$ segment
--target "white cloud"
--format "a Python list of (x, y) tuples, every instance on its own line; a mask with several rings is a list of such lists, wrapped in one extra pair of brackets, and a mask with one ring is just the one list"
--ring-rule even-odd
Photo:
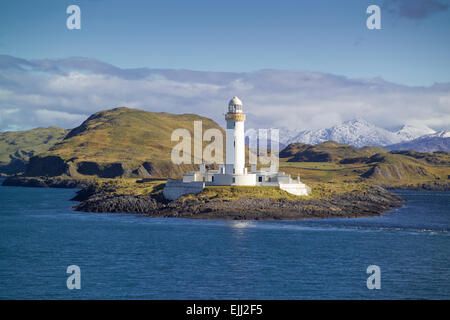
[(77, 58), (73, 59), (25, 61), (27, 68), (21, 68), (25, 60), (7, 56), (0, 56), (0, 130), (55, 125), (68, 128), (77, 126), (89, 115), (100, 110), (121, 106), (139, 108), (151, 111), (161, 111), (177, 113), (195, 113), (213, 118), (220, 124), (224, 125), (223, 114), (226, 110), (228, 101), (235, 94), (243, 100), (249, 127), (263, 127), (284, 126), (297, 130), (323, 128), (354, 118), (362, 118), (384, 128), (394, 128), (406, 123), (425, 124), (437, 130), (449, 128), (450, 84), (439, 84), (429, 87), (411, 87), (386, 82), (381, 79), (352, 79), (335, 75), (306, 71), (263, 70), (249, 73), (201, 72), (182, 70), (122, 69), (93, 60)]
[(80, 114), (73, 114), (66, 112), (58, 111), (43, 109), (37, 109), (33, 114), (37, 121), (43, 125), (41, 126), (51, 126), (57, 123), (80, 123), (86, 119), (88, 115)]

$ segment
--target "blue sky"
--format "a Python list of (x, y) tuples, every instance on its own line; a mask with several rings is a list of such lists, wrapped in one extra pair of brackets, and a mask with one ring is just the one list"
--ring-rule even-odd
[[(195, 113), (213, 118), (221, 125), (228, 100), (236, 94), (243, 100), (249, 127), (287, 127), (296, 131), (328, 127), (358, 117), (390, 130), (408, 124), (442, 130), (450, 128), (450, 0), (338, 0), (278, 1), (254, 0), (228, 1), (72, 0), (1, 0), (0, 5), (0, 131), (19, 130), (52, 125), (73, 129), (94, 112), (119, 106), (176, 113)], [(67, 30), (66, 25), (66, 8), (74, 3), (81, 7), (81, 30)], [(366, 26), (366, 8), (374, 3), (381, 7), (381, 30), (368, 30)]]
[[(450, 82), (450, 13), (448, 0), (402, 0), (380, 1), (349, 0), (341, 1), (330, 0), (300, 1), (241, 1), (209, 1), (87, 0), (41, 0), (37, 1), (5, 0), (0, 3), (0, 53), (28, 59), (54, 59), (78, 56), (97, 59), (123, 68), (138, 67), (245, 72), (263, 69), (306, 70), (335, 74), (356, 78), (370, 78), (379, 77), (392, 82), (415, 86), (429, 86), (436, 82)], [(379, 4), (382, 9), (382, 30), (368, 30), (365, 23), (367, 16), (366, 9), (369, 4)], [(68, 30), (65, 25), (67, 5), (79, 4), (82, 14), (82, 30)]]

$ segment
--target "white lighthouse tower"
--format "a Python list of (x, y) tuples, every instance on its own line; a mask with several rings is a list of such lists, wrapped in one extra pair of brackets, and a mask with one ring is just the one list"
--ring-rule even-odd
[(226, 124), (226, 155), (225, 168), (226, 174), (235, 175), (243, 175), (245, 172), (245, 132), (244, 128), (245, 116), (243, 112), (243, 105), (241, 100), (235, 96), (230, 101), (228, 107), (228, 112), (225, 116)]
[(245, 132), (244, 128), (245, 116), (243, 112), (243, 105), (241, 100), (235, 96), (229, 102), (228, 107), (228, 111), (225, 116), (226, 124), (226, 151), (225, 164), (219, 164), (219, 170), (207, 170), (204, 164), (200, 166), (200, 171), (196, 171), (184, 174), (182, 179), (173, 180), (169, 178), (164, 188), (163, 194), (166, 199), (173, 200), (177, 199), (182, 195), (199, 193), (207, 186), (268, 186), (277, 187), (289, 193), (300, 196), (310, 194), (311, 190), (308, 186), (301, 182), (299, 176), (295, 180), (288, 174), (274, 170), (270, 165), (270, 169), (264, 168), (257, 169), (253, 163), (249, 173), (245, 165)]

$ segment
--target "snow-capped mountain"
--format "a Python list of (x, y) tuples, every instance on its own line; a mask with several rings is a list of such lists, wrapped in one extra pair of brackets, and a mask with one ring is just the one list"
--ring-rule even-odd
[(369, 146), (367, 145), (382, 146), (389, 145), (412, 140), (427, 134), (436, 134), (434, 130), (425, 126), (419, 127), (408, 125), (403, 126), (399, 131), (390, 131), (376, 126), (362, 119), (353, 119), (327, 129), (309, 130), (301, 131), (295, 135), (284, 134), (280, 133), (280, 143), (286, 144), (297, 142), (312, 144), (317, 144), (331, 140), (336, 142), (349, 144), (358, 147)]
[(409, 125), (404, 125), (401, 129), (396, 132), (396, 136), (397, 135), (403, 139), (403, 141), (406, 141), (413, 140), (417, 138), (425, 135), (436, 134), (436, 132), (432, 129), (426, 126), (417, 127)]
[(430, 134), (425, 135), (410, 141), (406, 141), (399, 143), (390, 145), (385, 147), (386, 149), (391, 150), (414, 150), (420, 152), (430, 152), (441, 151), (450, 152), (450, 131), (446, 130)]
[(444, 130), (442, 131), (436, 132), (419, 137), (422, 138), (431, 138), (435, 137), (444, 138), (450, 138), (450, 130)]

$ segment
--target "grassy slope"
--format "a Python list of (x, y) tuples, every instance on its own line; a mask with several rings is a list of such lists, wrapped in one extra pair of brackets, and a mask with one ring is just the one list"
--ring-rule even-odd
[(360, 148), (356, 148), (352, 146), (331, 141), (328, 141), (317, 145), (311, 145), (299, 143), (293, 143), (280, 152), (280, 157), (284, 158), (286, 161), (293, 162), (338, 162), (347, 158), (367, 158), (377, 153), (383, 153), (388, 151), (384, 149), (372, 146)]
[(446, 153), (429, 153), (426, 157), (422, 158), (404, 154), (394, 154), (388, 153), (375, 158), (376, 162), (373, 163), (373, 168), (367, 172), (366, 176), (369, 180), (374, 182), (393, 186), (408, 185), (415, 185), (425, 183), (449, 183), (448, 178), (450, 174), (450, 154)]
[(95, 178), (92, 179), (92, 183), (96, 188), (100, 189), (105, 193), (111, 195), (132, 195), (139, 196), (146, 195), (156, 197), (161, 197), (163, 188), (167, 180), (152, 180), (150, 181), (141, 179), (131, 178), (119, 178), (113, 179)]
[(0, 163), (6, 164), (9, 163), (12, 158), (27, 161), (30, 156), (47, 151), (50, 148), (57, 142), (62, 140), (68, 131), (57, 127), (50, 127), (48, 128), (38, 128), (30, 130), (11, 132), (0, 132)]
[(446, 153), (420, 153), (414, 152), (388, 153), (384, 152), (373, 155), (365, 160), (357, 162), (344, 164), (331, 162), (288, 162), (289, 158), (281, 159), (280, 166), (280, 170), (295, 175), (299, 174), (304, 182), (310, 185), (313, 189), (319, 185), (325, 183), (339, 185), (346, 183), (373, 183), (394, 186), (416, 185), (426, 183), (448, 183), (448, 177), (450, 173), (450, 154)]
[(311, 195), (307, 197), (303, 196), (297, 196), (289, 193), (276, 187), (270, 187), (266, 186), (262, 187), (240, 186), (207, 186), (201, 193), (194, 195), (186, 195), (182, 197), (186, 199), (195, 198), (202, 200), (219, 198), (223, 200), (236, 200), (240, 198), (263, 198), (296, 200), (308, 198), (322, 198), (337, 194), (360, 192), (366, 191), (370, 184), (362, 183), (340, 183), (339, 186), (335, 184), (322, 183), (314, 184), (313, 182), (312, 187), (313, 187)]
[[(208, 186), (200, 193), (195, 195), (189, 194), (181, 197), (181, 199), (193, 199), (208, 200), (219, 199), (227, 201), (236, 200), (240, 198), (256, 198), (287, 199), (294, 200), (314, 198), (323, 198), (331, 195), (344, 193), (363, 192), (370, 186), (366, 183), (312, 183), (313, 187), (312, 195), (307, 197), (293, 195), (276, 187), (260, 187), (238, 186)], [(95, 186), (103, 192), (111, 196), (124, 195), (147, 196), (162, 199), (162, 191), (165, 184), (165, 180), (154, 180), (150, 181), (146, 180), (131, 178), (109, 179), (96, 178), (91, 180)]]
[(125, 108), (117, 108), (96, 113), (90, 117), (79, 127), (72, 130), (65, 139), (49, 150), (45, 155), (57, 155), (66, 160), (76, 157), (78, 161), (92, 161), (100, 163), (125, 162), (136, 164), (146, 161), (161, 161), (170, 160), (172, 148), (179, 142), (171, 142), (172, 131), (178, 128), (188, 128), (193, 138), (193, 121), (203, 121), (203, 132), (209, 128), (216, 128), (222, 130), (213, 120), (192, 114), (177, 115), (163, 112), (157, 113)]

